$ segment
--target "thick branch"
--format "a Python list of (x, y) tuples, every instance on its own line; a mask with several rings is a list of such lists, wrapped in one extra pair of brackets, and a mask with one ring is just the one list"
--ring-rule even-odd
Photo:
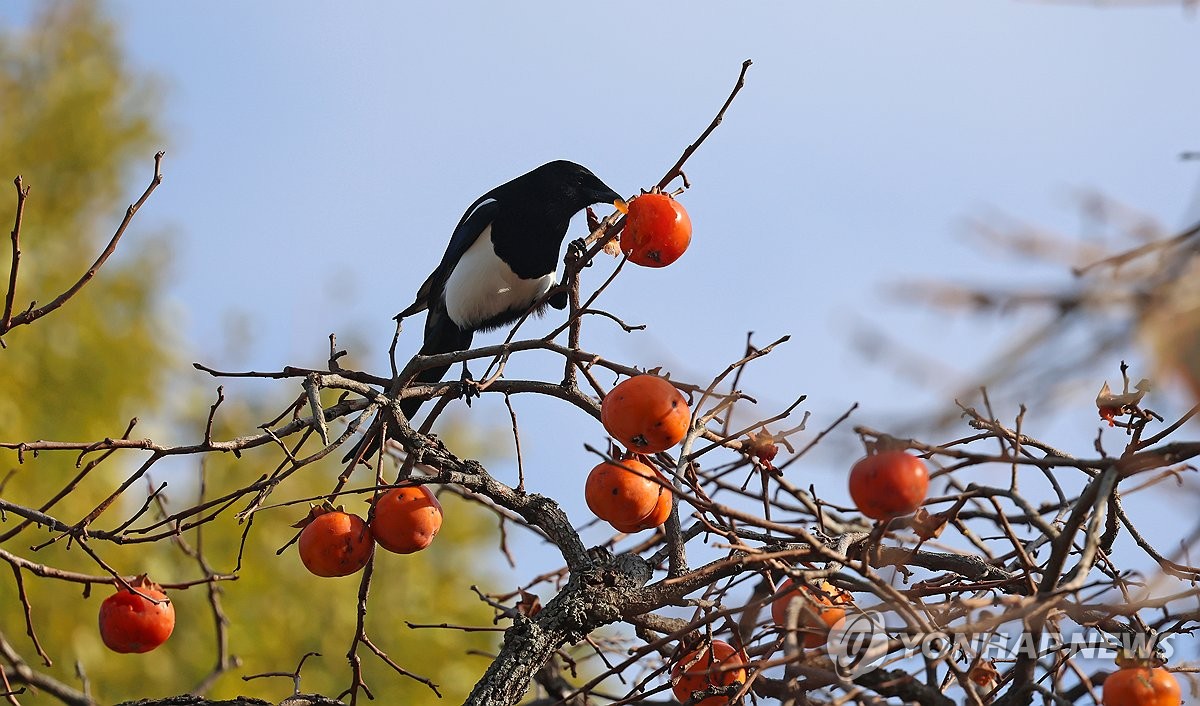
[(621, 555), (605, 566), (573, 574), (563, 590), (532, 618), (518, 617), (514, 625), (507, 631), (500, 651), (465, 702), (465, 706), (510, 706), (519, 702), (526, 692), (532, 679), (560, 647), (583, 639), (594, 630), (620, 620), (629, 592), (638, 589), (650, 579), (651, 569), (642, 559), (632, 555)]

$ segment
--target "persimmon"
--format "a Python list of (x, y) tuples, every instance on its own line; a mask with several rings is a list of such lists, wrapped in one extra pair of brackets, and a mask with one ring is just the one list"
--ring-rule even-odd
[(1175, 677), (1162, 667), (1133, 665), (1125, 666), (1110, 674), (1103, 683), (1102, 705), (1107, 706), (1178, 706), (1182, 704), (1181, 688)]
[[(626, 534), (631, 534), (645, 530), (659, 527), (666, 521), (670, 514), (673, 503), (672, 493), (664, 485), (660, 485), (658, 498), (654, 507), (648, 515), (635, 523), (627, 524), (614, 523), (610, 522), (615, 529)], [(658, 478), (662, 479), (662, 475), (658, 474)]]
[(119, 653), (143, 653), (153, 650), (165, 642), (172, 634), (175, 623), (175, 611), (172, 603), (161, 587), (143, 575), (130, 582), (131, 590), (122, 586), (102, 602), (99, 612), (99, 630), (103, 643), (110, 649)]
[(847, 611), (842, 607), (850, 603), (849, 596), (826, 581), (819, 581), (815, 587), (802, 584), (798, 587), (793, 580), (789, 578), (781, 584), (778, 594), (771, 607), (772, 617), (776, 625), (783, 630), (789, 629), (788, 615), (789, 607), (794, 600), (801, 600), (797, 618), (796, 629), (804, 634), (803, 642), (805, 647), (811, 648), (818, 647), (826, 643), (829, 630), (845, 617)]
[(617, 462), (604, 461), (591, 470), (585, 483), (585, 499), (589, 508), (598, 517), (615, 525), (626, 526), (638, 525), (655, 511), (662, 495), (671, 495), (656, 480), (656, 472), (649, 466), (632, 458)]
[(849, 484), (850, 494), (859, 511), (870, 518), (883, 521), (910, 514), (920, 507), (927, 494), (929, 482), (928, 470), (922, 460), (900, 450), (889, 450), (870, 455), (856, 462), (850, 471)]
[(686, 435), (690, 421), (690, 412), (685, 398), (669, 381), (655, 375), (641, 374), (627, 379), (618, 384), (604, 397), (601, 408), (601, 420), (607, 432), (633, 452), (648, 454), (663, 451), (679, 443)]
[(621, 249), (634, 264), (655, 268), (664, 267), (676, 261), (685, 251), (690, 244), (692, 229), (690, 218), (683, 206), (670, 195), (659, 192), (650, 192), (637, 197), (628, 204), (626, 223), (620, 238)]
[(324, 577), (338, 577), (352, 574), (362, 569), (371, 558), (374, 547), (370, 528), (359, 516), (327, 507), (314, 507), (305, 523), (298, 540), (298, 550), (304, 566), (314, 575)]
[(370, 524), (371, 535), (376, 543), (387, 551), (402, 554), (414, 553), (428, 547), (440, 530), (443, 517), (441, 505), (431, 491), (422, 485), (388, 490), (376, 500), (374, 514)]
[[(687, 652), (672, 668), (671, 682), (674, 695), (681, 703), (687, 703), (694, 692), (703, 691), (715, 686), (722, 687), (738, 682), (745, 683), (747, 676), (746, 666), (750, 662), (745, 653), (720, 640), (713, 640), (710, 645), (705, 645)], [(723, 706), (731, 702), (729, 697), (718, 695), (701, 699), (694, 706)]]

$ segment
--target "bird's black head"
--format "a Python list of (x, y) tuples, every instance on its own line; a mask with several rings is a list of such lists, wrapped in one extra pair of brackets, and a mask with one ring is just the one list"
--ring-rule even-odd
[(568, 218), (584, 208), (595, 203), (612, 203), (622, 198), (619, 194), (603, 182), (588, 169), (576, 163), (564, 160), (556, 160), (541, 166), (514, 181), (525, 181), (530, 189), (542, 195), (541, 202), (557, 211), (556, 216)]
[(561, 247), (573, 216), (591, 204), (618, 201), (621, 197), (586, 168), (569, 161), (559, 160), (545, 164), (490, 191), (484, 198), (498, 202), (497, 210), (491, 224), (491, 240), (495, 252), (520, 278), (527, 279), (539, 277), (555, 271)]

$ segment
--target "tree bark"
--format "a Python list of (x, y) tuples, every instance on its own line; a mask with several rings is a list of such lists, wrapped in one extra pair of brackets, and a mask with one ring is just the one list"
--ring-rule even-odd
[(532, 618), (522, 616), (506, 631), (501, 649), (466, 701), (464, 706), (512, 706), (522, 699), (539, 669), (565, 644), (579, 642), (594, 630), (622, 619), (624, 605), (630, 593), (644, 586), (652, 576), (651, 566), (635, 555), (621, 555), (595, 567), (572, 575), (564, 589)]

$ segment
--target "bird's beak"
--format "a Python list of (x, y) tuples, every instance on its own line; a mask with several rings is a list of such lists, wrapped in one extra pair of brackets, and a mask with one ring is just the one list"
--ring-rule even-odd
[(613, 203), (614, 208), (618, 211), (624, 215), (627, 215), (629, 210), (627, 202), (621, 198), (617, 198)]

